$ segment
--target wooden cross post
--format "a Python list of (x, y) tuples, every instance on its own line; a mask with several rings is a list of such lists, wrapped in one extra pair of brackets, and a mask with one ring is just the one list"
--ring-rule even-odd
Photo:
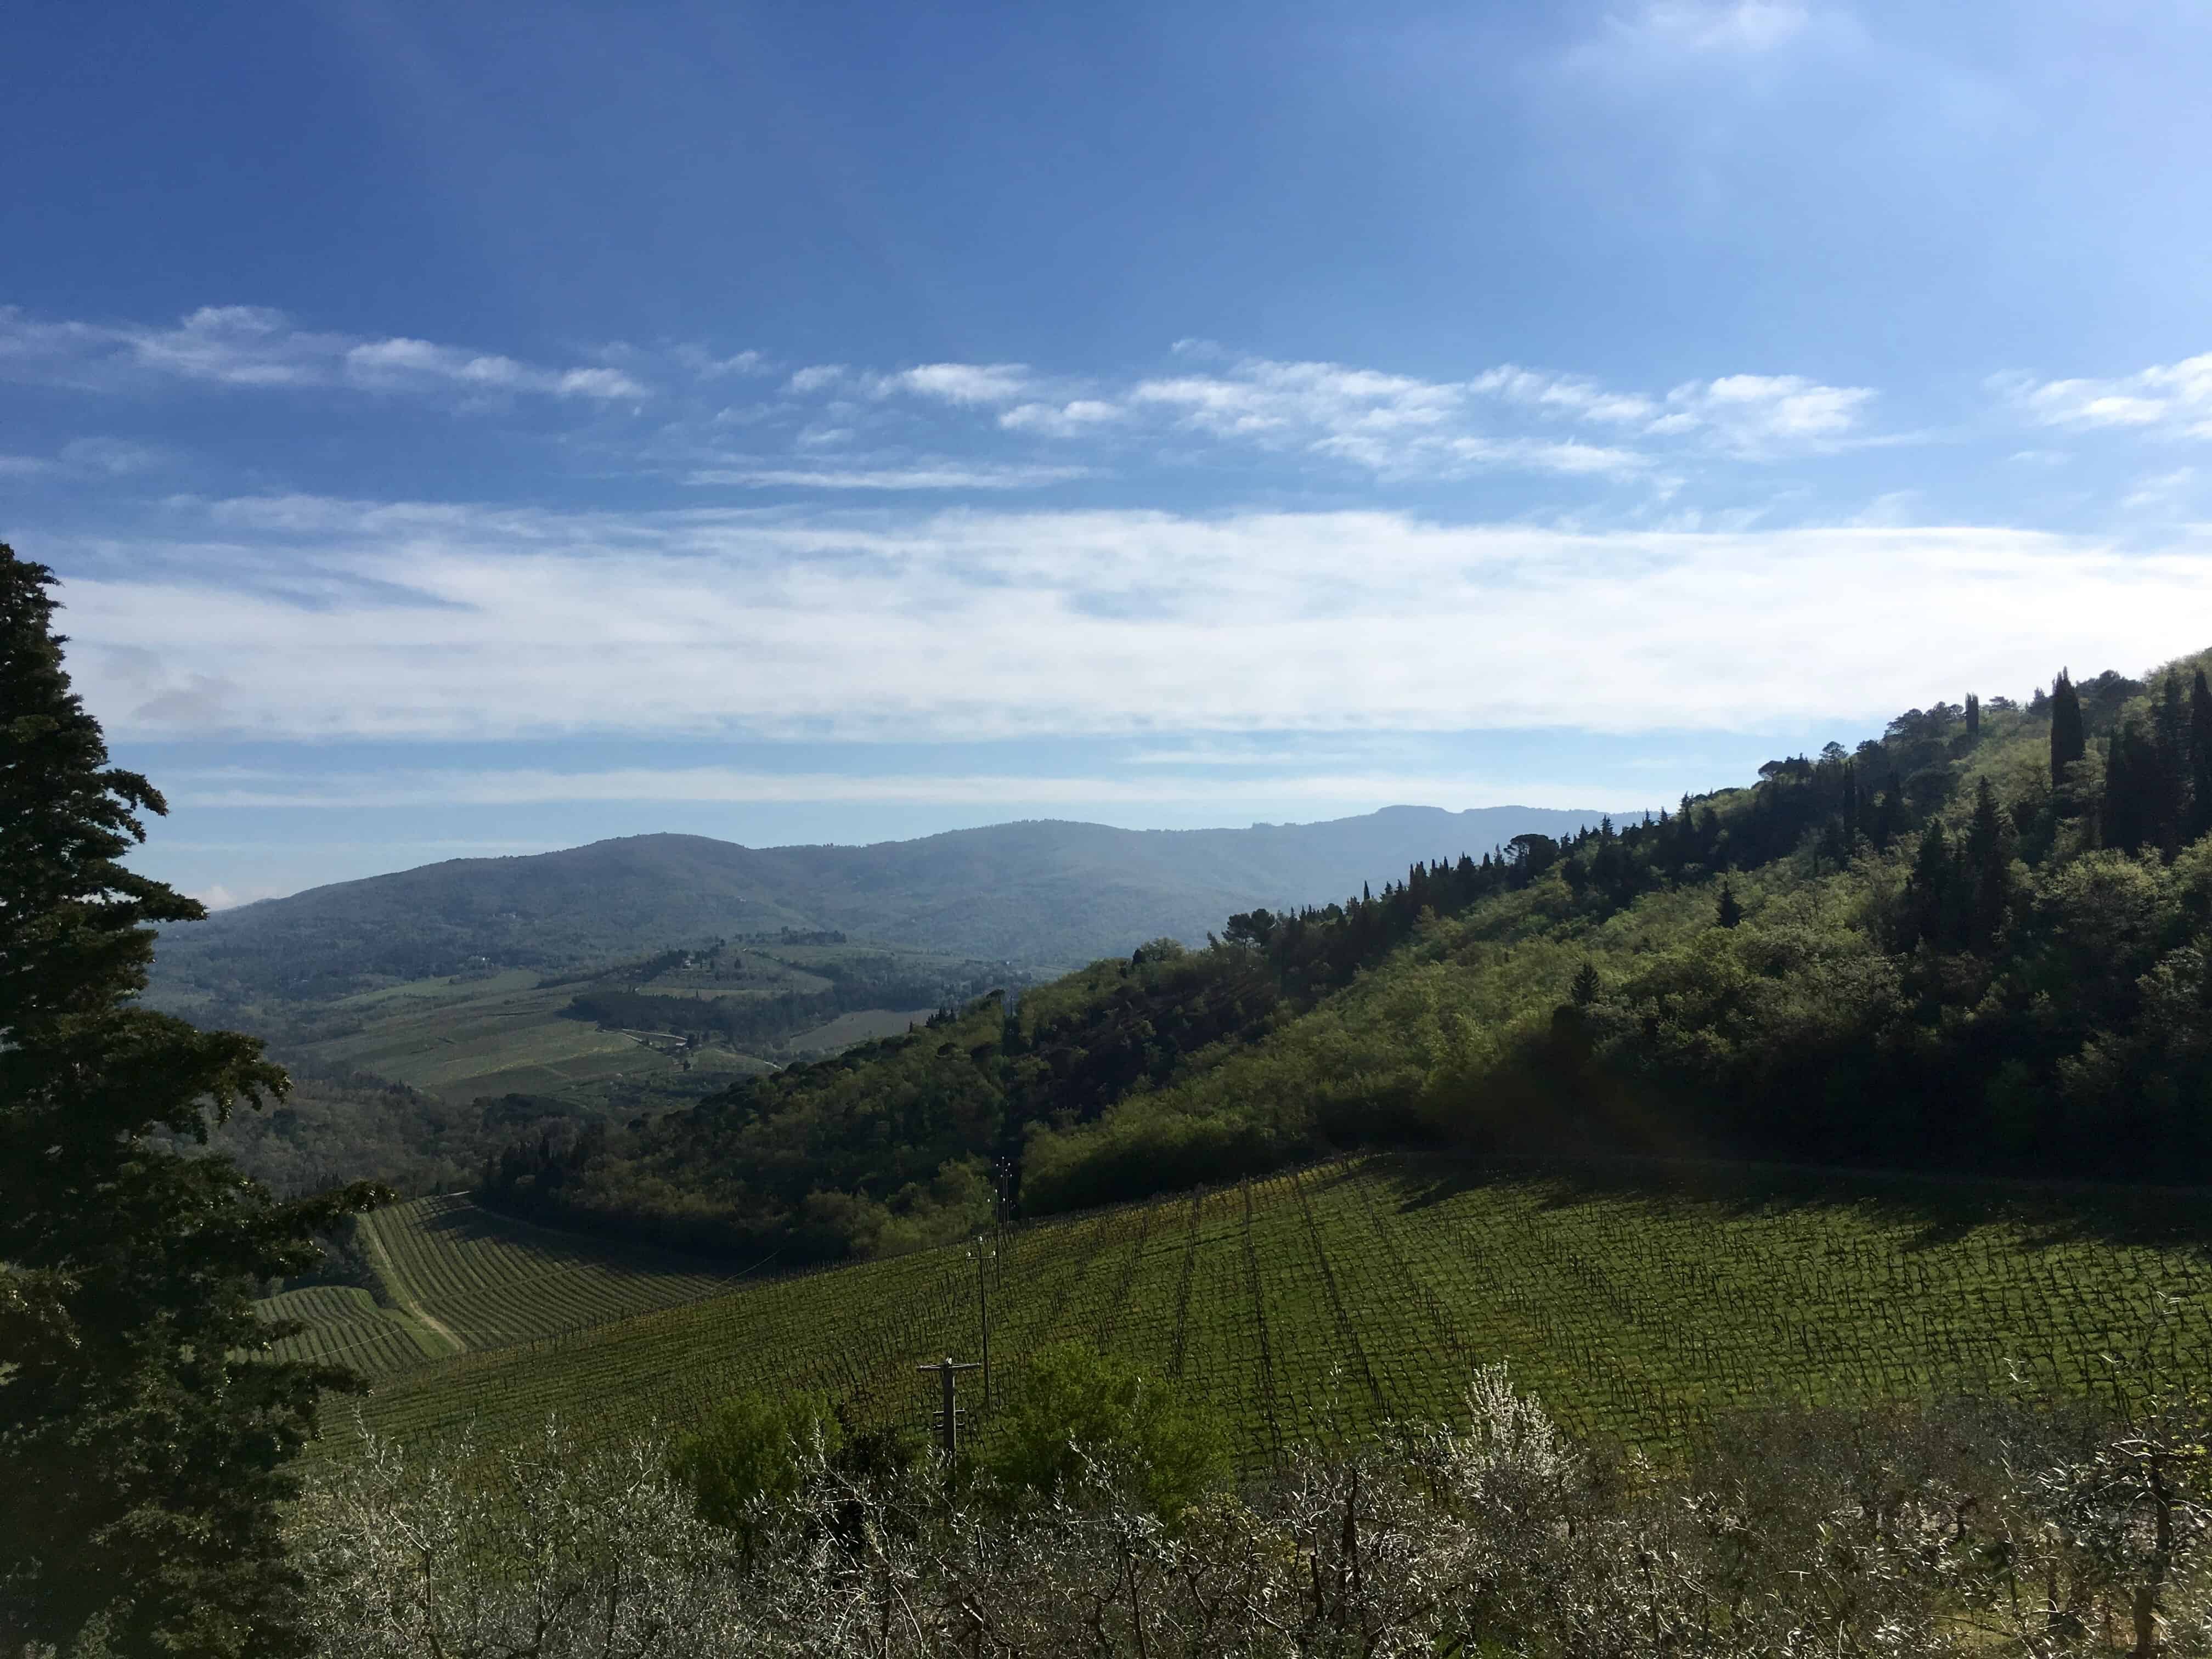
[(942, 1361), (921, 1364), (916, 1368), (924, 1374), (936, 1371), (941, 1379), (940, 1443), (948, 1462), (956, 1456), (957, 1443), (957, 1412), (955, 1401), (956, 1373), (980, 1369), (978, 1362), (955, 1362), (949, 1354)]

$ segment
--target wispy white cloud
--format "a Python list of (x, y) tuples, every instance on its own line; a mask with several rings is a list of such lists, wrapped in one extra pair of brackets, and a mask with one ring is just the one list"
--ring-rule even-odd
[(880, 400), (903, 393), (957, 405), (993, 405), (1012, 403), (1032, 394), (1036, 384), (1025, 365), (936, 362), (888, 372), (860, 370), (839, 363), (807, 366), (794, 372), (785, 381), (786, 392), (801, 396), (827, 393)]
[(684, 476), (684, 483), (698, 485), (735, 485), (750, 488), (783, 488), (872, 491), (981, 489), (997, 491), (1037, 488), (1091, 476), (1092, 469), (1074, 465), (994, 465), (949, 461), (896, 466), (832, 468), (760, 466), (719, 466), (699, 468)]
[(160, 469), (171, 462), (169, 453), (158, 446), (110, 437), (88, 436), (75, 439), (64, 445), (58, 456), (64, 465), (112, 477), (122, 477)]
[(1447, 526), (1396, 513), (1180, 514), (1127, 511), (586, 514), (294, 498), (179, 507), (187, 532), (107, 565), (96, 550), (59, 559), (86, 693), (116, 732), (483, 739), (592, 732), (933, 741), (1100, 733), (1460, 730), (1469, 726), (1747, 727), (1883, 712), (1926, 699), (1929, 661), (1964, 686), (2030, 686), (2062, 660), (2142, 664), (2202, 646), (2201, 617), (2212, 612), (2212, 556), (2185, 532), (2160, 553), (2130, 553), (2094, 538), (2004, 530), (1906, 526), (1718, 533), (1573, 533), (1513, 526)]
[(0, 453), (0, 477), (112, 479), (155, 471), (173, 464), (172, 453), (158, 446), (116, 438), (88, 435), (68, 441), (52, 457)]
[(642, 398), (647, 389), (628, 374), (611, 367), (545, 368), (502, 356), (401, 337), (372, 339), (302, 328), (282, 311), (254, 306), (202, 307), (170, 326), (35, 319), (16, 307), (0, 307), (0, 379), (106, 392), (180, 381), (239, 389), (341, 388), (391, 393), (530, 394), (599, 401)]
[(1814, 9), (1794, 0), (1651, 0), (1634, 19), (1619, 21), (1615, 26), (1646, 43), (1694, 53), (1757, 54), (1773, 51), (1802, 37), (1814, 23)]
[(2041, 425), (2079, 429), (2109, 428), (2141, 431), (2170, 438), (2212, 439), (2212, 352), (2167, 364), (2154, 365), (2130, 375), (2104, 379), (2081, 378), (2040, 380), (2019, 374), (1995, 377), (1991, 385), (2027, 418)]
[(1806, 3), (1804, 0), (1643, 0), (1643, 3), (1607, 12), (1595, 30), (1575, 41), (1564, 55), (1563, 64), (1571, 73), (1594, 74), (1620, 81), (1646, 81), (1688, 74), (1705, 79), (1762, 74), (1796, 58), (1863, 54), (1869, 46), (1868, 33), (1850, 10), (1841, 5)]
[[(456, 805), (523, 805), (584, 802), (974, 805), (990, 808), (1212, 805), (1224, 796), (1220, 781), (1200, 776), (1037, 775), (1034, 774), (775, 772), (717, 766), (562, 770), (542, 769), (472, 769), (465, 773), (419, 770), (307, 776), (277, 773), (183, 774), (171, 793), (179, 805), (198, 807), (354, 809)], [(1480, 798), (1497, 793), (1500, 781), (1462, 773), (1301, 770), (1237, 777), (1233, 792), (1242, 798), (1333, 805)], [(1588, 805), (1594, 792), (1580, 786), (1516, 786), (1522, 805)]]
[(1740, 374), (1676, 386), (1665, 396), (1664, 409), (1645, 428), (1650, 432), (1704, 434), (1734, 453), (1754, 458), (1785, 451), (1819, 450), (1853, 435), (1876, 394), (1869, 388), (1827, 386), (1797, 376)]
[(1462, 380), (1438, 380), (1338, 362), (1237, 356), (1206, 342), (1183, 341), (1175, 349), (1188, 368), (1121, 382), (1049, 380), (1023, 365), (938, 363), (886, 373), (830, 363), (798, 370), (783, 385), (787, 398), (823, 400), (842, 438), (852, 436), (851, 420), (878, 421), (866, 409), (905, 393), (961, 411), (987, 412), (1001, 433), (1122, 452), (1132, 447), (1187, 448), (1194, 441), (1266, 454), (1333, 459), (1388, 480), (1437, 479), (1504, 470), (1674, 486), (1666, 458), (1684, 453), (1760, 460), (1824, 451), (1860, 440), (1875, 395), (1870, 388), (1827, 386), (1801, 376), (1738, 374), (1685, 384), (1657, 394), (1608, 386), (1588, 377), (1502, 364)]
[(1124, 420), (1128, 411), (1120, 404), (1098, 398), (1076, 398), (1059, 404), (1040, 402), (1023, 403), (1000, 414), (997, 423), (1004, 429), (1066, 437), (1091, 434)]
[(191, 896), (199, 899), (210, 912), (232, 908), (268, 898), (283, 896), (296, 890), (296, 883), (278, 882), (257, 884), (243, 883), (234, 884), (214, 883), (198, 888)]
[(773, 373), (767, 356), (757, 349), (717, 356), (712, 351), (693, 343), (676, 347), (671, 354), (674, 360), (700, 380), (714, 380), (734, 377), (753, 377)]
[(1132, 403), (1164, 406), (1189, 427), (1219, 436), (1310, 441), (1315, 434), (1379, 434), (1432, 429), (1446, 422), (1463, 401), (1461, 387), (1329, 362), (1287, 362), (1248, 358), (1222, 374), (1192, 374), (1141, 380), (1127, 394)]
[(2137, 479), (2122, 500), (2124, 509), (2137, 512), (2185, 513), (2203, 496), (2202, 476), (2197, 467), (2185, 465)]
[[(1502, 364), (1464, 381), (1433, 381), (1334, 363), (1242, 359), (1213, 372), (1140, 380), (1117, 402), (1093, 401), (1089, 425), (1112, 413), (1149, 405), (1169, 411), (1179, 425), (1214, 437), (1336, 456), (1389, 476), (1502, 468), (1621, 478), (1650, 474), (1656, 465), (1651, 445), (1688, 444), (1748, 459), (1829, 447), (1856, 434), (1875, 395), (1869, 388), (1826, 386), (1802, 377), (1739, 374), (1679, 386), (1661, 397), (1607, 387), (1587, 378)], [(1594, 425), (1609, 434), (1603, 442), (1497, 429), (1493, 407), (1527, 416), (1539, 423)], [(1036, 429), (1064, 433), (1069, 422), (1039, 420)]]
[(811, 395), (841, 386), (852, 372), (847, 366), (840, 364), (825, 364), (804, 367), (793, 372), (786, 380), (786, 392), (803, 396)]
[(1487, 370), (1467, 383), (1468, 391), (1545, 413), (1618, 424), (1640, 425), (1650, 422), (1658, 412), (1653, 399), (1638, 393), (1614, 392), (1583, 377), (1548, 374), (1507, 364)]
[(943, 362), (918, 366), (887, 377), (879, 388), (883, 393), (896, 390), (959, 404), (995, 404), (1016, 402), (1030, 394), (1034, 381), (1024, 366), (1017, 364), (973, 364)]

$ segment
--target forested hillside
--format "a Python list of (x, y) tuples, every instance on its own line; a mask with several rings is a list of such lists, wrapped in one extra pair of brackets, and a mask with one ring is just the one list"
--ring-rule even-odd
[(2206, 967), (2212, 874), (2212, 695), (2195, 659), (2136, 682), (2111, 672), (2016, 705), (2001, 697), (1907, 711), (1861, 744), (1770, 762), (1749, 787), (1692, 798), (1656, 817), (1411, 868), (1403, 879), (1319, 908), (1232, 915), (1203, 950), (1161, 941), (1027, 994), (1013, 1009), (987, 997), (908, 1036), (749, 1083), (648, 1126), (516, 1146), (484, 1172), (489, 1199), (517, 1209), (688, 1244), (830, 1254), (880, 1251), (956, 1234), (1005, 1200), (1037, 1214), (1253, 1172), (1343, 1146), (1401, 1140), (1493, 1149), (1696, 1152), (1892, 1166), (2185, 1180), (2212, 1175), (2212, 975)]

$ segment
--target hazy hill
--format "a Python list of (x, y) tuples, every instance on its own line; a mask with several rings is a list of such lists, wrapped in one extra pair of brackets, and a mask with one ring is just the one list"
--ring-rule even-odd
[(480, 957), (493, 964), (550, 969), (599, 962), (717, 936), (822, 928), (962, 955), (1060, 965), (1126, 951), (1161, 934), (1197, 941), (1234, 911), (1330, 901), (1401, 873), (1411, 862), (1481, 852), (1526, 831), (1558, 835), (1597, 820), (1598, 813), (1507, 806), (1461, 811), (1406, 806), (1322, 823), (1182, 831), (1134, 831), (1076, 822), (1029, 821), (864, 847), (814, 846), (754, 848), (700, 836), (665, 834), (616, 839), (543, 855), (453, 860), (263, 902), (170, 933), (161, 944), (155, 993), (191, 987), (248, 998), (317, 999), (344, 994), (380, 981), (456, 973)]

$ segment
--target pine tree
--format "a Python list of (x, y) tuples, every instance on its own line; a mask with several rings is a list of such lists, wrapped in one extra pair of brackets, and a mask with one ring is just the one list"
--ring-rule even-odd
[(306, 1638), (290, 1621), (278, 1505), (295, 1489), (286, 1467), (313, 1431), (320, 1391), (354, 1384), (350, 1372), (263, 1358), (272, 1334), (251, 1307), (260, 1281), (301, 1273), (319, 1258), (315, 1237), (385, 1195), (365, 1185), (300, 1203), (279, 1203), (222, 1159), (170, 1151), (155, 1132), (204, 1139), (209, 1119), (283, 1093), (288, 1081), (251, 1037), (208, 1031), (134, 1005), (152, 957), (154, 924), (198, 919), (202, 906), (118, 862), (164, 801), (143, 776), (111, 768), (100, 728), (70, 690), (53, 621), (52, 574), (0, 544), (0, 1652), (103, 1630), (108, 1650), (202, 1656), (275, 1656), (304, 1650)]
[(2051, 692), (2050, 775), (2054, 788), (2063, 788), (2067, 781), (2067, 768), (2087, 755), (2086, 733), (2078, 696), (2067, 672), (2062, 668)]

